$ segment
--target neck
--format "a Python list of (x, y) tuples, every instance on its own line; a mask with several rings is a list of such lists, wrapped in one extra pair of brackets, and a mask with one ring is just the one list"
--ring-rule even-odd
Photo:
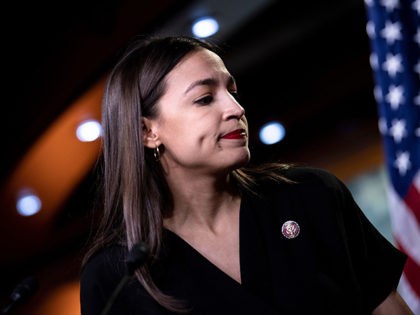
[(185, 178), (177, 175), (176, 180), (168, 175), (167, 180), (173, 197), (174, 205), (172, 216), (164, 221), (165, 227), (176, 232), (181, 230), (185, 227), (191, 228), (196, 227), (204, 228), (214, 232), (223, 228), (223, 222), (229, 222), (225, 217), (235, 215), (239, 208), (240, 198), (237, 192), (232, 186), (229, 179), (229, 175), (217, 177), (211, 176), (192, 176), (189, 174)]

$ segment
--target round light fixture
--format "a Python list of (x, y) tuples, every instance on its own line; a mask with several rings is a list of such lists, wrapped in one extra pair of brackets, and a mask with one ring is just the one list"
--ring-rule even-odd
[(281, 123), (277, 122), (269, 122), (262, 126), (260, 130), (259, 136), (262, 143), (269, 145), (280, 142), (285, 136), (285, 129), (283, 125)]
[(88, 120), (83, 122), (78, 126), (76, 131), (76, 135), (79, 140), (83, 142), (90, 142), (95, 140), (101, 136), (102, 130), (101, 124), (98, 121), (94, 120)]
[(25, 193), (20, 196), (17, 201), (16, 207), (19, 214), (23, 216), (31, 216), (37, 213), (41, 210), (42, 204), (40, 198), (36, 195), (32, 193)]
[(201, 38), (209, 37), (215, 34), (219, 29), (219, 24), (216, 19), (215, 19), (211, 17), (204, 17), (197, 19), (193, 24), (192, 28), (192, 32), (194, 36)]

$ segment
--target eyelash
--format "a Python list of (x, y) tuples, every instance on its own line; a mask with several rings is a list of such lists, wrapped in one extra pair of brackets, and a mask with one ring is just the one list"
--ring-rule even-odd
[[(201, 98), (195, 101), (196, 104), (203, 105), (208, 105), (214, 100), (213, 96), (209, 95), (206, 96)], [(237, 101), (239, 100), (239, 96), (237, 91), (231, 91), (229, 92)]]
[(201, 98), (195, 101), (196, 104), (202, 105), (206, 105), (210, 104), (213, 100), (214, 99), (213, 96), (209, 95), (206, 96)]
[(238, 91), (230, 91), (230, 93), (235, 99), (235, 100), (239, 101), (239, 96)]

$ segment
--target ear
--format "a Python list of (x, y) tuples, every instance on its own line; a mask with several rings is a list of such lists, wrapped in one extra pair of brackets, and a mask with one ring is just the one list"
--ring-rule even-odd
[(155, 121), (149, 119), (144, 117), (142, 117), (142, 132), (143, 142), (146, 147), (153, 149), (160, 145), (159, 137), (158, 136), (155, 131), (156, 127), (156, 125)]

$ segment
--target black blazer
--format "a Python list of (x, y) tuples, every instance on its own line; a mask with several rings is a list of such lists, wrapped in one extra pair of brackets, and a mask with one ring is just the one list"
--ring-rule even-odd
[[(158, 286), (165, 292), (187, 302), (192, 310), (190, 314), (341, 314), (370, 314), (398, 284), (406, 257), (384, 238), (366, 218), (343, 183), (329, 172), (319, 169), (298, 167), (284, 173), (297, 183), (261, 183), (256, 195), (243, 192), (240, 211), (240, 263), (242, 284), (238, 283), (215, 266), (176, 234), (165, 229), (165, 247), (158, 263), (152, 266), (152, 274)], [(82, 272), (80, 296), (82, 315), (99, 314), (124, 272), (125, 247), (111, 246), (93, 256)], [(114, 303), (111, 314), (172, 314), (157, 304), (137, 281), (133, 280), (123, 290)], [(300, 230), (295, 238), (287, 238), (282, 233), (282, 225), (289, 220), (296, 222)]]

